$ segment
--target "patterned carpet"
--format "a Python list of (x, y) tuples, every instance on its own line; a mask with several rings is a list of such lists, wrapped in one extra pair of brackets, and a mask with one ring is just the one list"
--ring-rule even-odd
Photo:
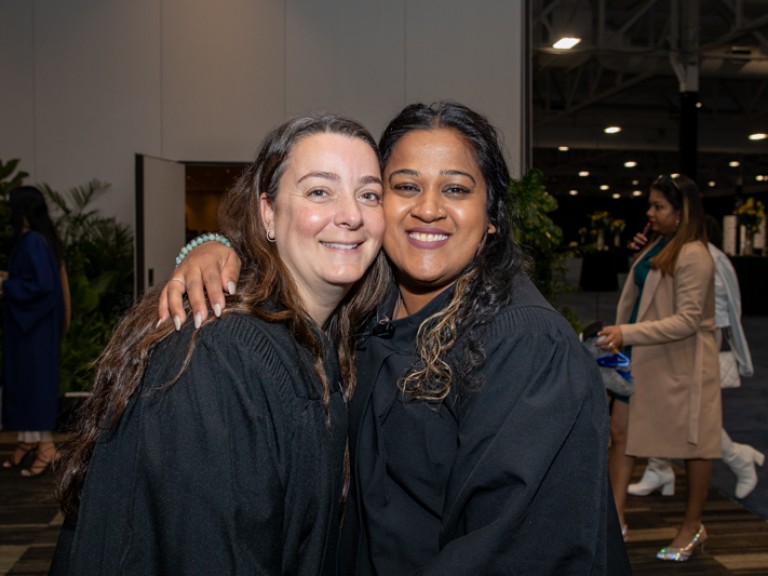
[[(52, 496), (53, 484), (53, 474), (47, 474), (37, 478), (30, 479), (21, 477), (18, 470), (0, 470), (0, 576), (8, 574), (34, 576), (47, 574), (58, 533), (60, 521), (57, 512), (57, 505)], [(15, 444), (15, 434), (4, 432), (0, 434), (0, 457), (3, 461), (10, 456)]]
[[(655, 552), (673, 539), (675, 527), (682, 517), (685, 501), (685, 487), (683, 475), (679, 473), (675, 496), (629, 497), (627, 519), (630, 529), (627, 547), (634, 574), (659, 576), (674, 575), (734, 575), (745, 576), (768, 575), (768, 523), (712, 488), (705, 514), (705, 522), (709, 535), (704, 552), (697, 552), (688, 563), (669, 563), (655, 560)], [(47, 574), (61, 520), (52, 496), (53, 479), (50, 474), (36, 479), (21, 478), (17, 471), (1, 471), (0, 476), (0, 576), (9, 575), (41, 576)], [(0, 436), (0, 458), (5, 459), (12, 451), (14, 439), (10, 432), (2, 432)], [(638, 466), (636, 476), (641, 474), (642, 468)]]

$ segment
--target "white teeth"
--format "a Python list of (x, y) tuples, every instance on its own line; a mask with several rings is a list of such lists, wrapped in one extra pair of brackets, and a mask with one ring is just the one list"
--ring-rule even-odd
[(354, 243), (356, 244), (351, 244), (333, 243), (323, 242), (324, 245), (331, 248), (346, 250), (353, 250), (360, 244)]
[(423, 233), (415, 232), (411, 232), (408, 236), (419, 241), (426, 242), (433, 242), (445, 240), (448, 238), (448, 234)]

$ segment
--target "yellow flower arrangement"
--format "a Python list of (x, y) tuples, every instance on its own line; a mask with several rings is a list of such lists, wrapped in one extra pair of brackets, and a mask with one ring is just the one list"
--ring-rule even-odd
[(606, 230), (610, 229), (611, 218), (610, 214), (606, 211), (596, 211), (590, 216), (592, 229), (597, 230), (601, 229)]
[(609, 230), (615, 234), (621, 232), (625, 229), (626, 225), (625, 221), (621, 219), (615, 218), (617, 219), (612, 219), (609, 225)]
[(753, 197), (749, 197), (745, 202), (738, 206), (734, 212), (740, 225), (744, 225), (749, 233), (753, 234), (759, 231), (760, 225), (765, 217), (765, 208), (761, 201), (756, 201)]

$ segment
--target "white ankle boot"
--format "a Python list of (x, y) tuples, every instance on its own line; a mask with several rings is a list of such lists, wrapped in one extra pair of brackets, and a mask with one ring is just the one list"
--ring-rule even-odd
[(732, 442), (726, 449), (725, 442), (723, 444), (723, 460), (737, 477), (737, 483), (735, 489), (735, 496), (740, 499), (747, 497), (756, 487), (758, 481), (756, 469), (756, 465), (763, 466), (765, 458), (764, 454), (749, 445)]
[(641, 480), (637, 483), (633, 483), (628, 486), (627, 492), (632, 495), (645, 496), (650, 494), (656, 490), (661, 490), (661, 494), (665, 496), (670, 496), (674, 494), (675, 486), (675, 475), (669, 460), (656, 458), (649, 458), (648, 462)]

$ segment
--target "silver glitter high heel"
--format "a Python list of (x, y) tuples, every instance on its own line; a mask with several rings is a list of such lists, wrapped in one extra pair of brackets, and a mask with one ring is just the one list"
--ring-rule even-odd
[(657, 558), (661, 560), (683, 562), (689, 560), (695, 548), (700, 545), (703, 545), (707, 538), (707, 533), (703, 524), (701, 524), (697, 532), (692, 539), (686, 546), (681, 548), (671, 547), (662, 548), (657, 554)]

